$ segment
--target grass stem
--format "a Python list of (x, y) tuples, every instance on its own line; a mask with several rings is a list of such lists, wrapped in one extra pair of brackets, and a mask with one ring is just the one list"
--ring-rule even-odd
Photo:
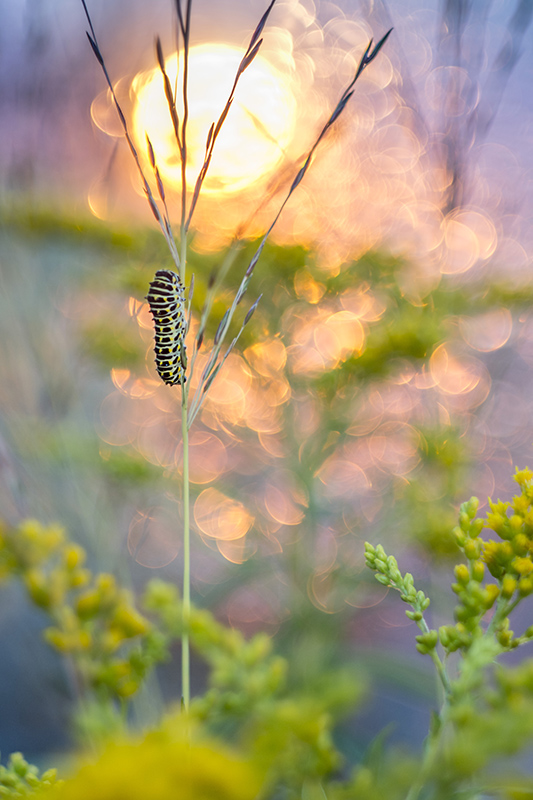
[(188, 407), (188, 393), (183, 386), (182, 397), (182, 431), (183, 453), (183, 596), (182, 615), (183, 629), (181, 641), (182, 645), (182, 700), (184, 709), (188, 711), (190, 700), (190, 657), (189, 634), (190, 606), (190, 492), (189, 469), (189, 438), (187, 421)]

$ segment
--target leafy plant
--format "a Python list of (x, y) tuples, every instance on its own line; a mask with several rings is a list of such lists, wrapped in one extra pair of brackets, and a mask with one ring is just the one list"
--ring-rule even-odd
[[(533, 734), (533, 659), (526, 660), (518, 667), (499, 666), (498, 658), (533, 640), (533, 624), (517, 636), (511, 629), (510, 615), (533, 591), (533, 471), (526, 469), (514, 474), (521, 491), (511, 502), (490, 502), (490, 511), (485, 518), (477, 518), (478, 499), (473, 498), (461, 506), (459, 524), (454, 531), (457, 544), (466, 561), (456, 566), (452, 589), (459, 601), (455, 611), (455, 623), (431, 629), (425, 615), (431, 601), (422, 590), (417, 590), (411, 573), (402, 574), (394, 557), (387, 555), (381, 546), (365, 545), (367, 565), (374, 571), (379, 582), (398, 591), (403, 601), (412, 608), (405, 613), (422, 631), (416, 638), (418, 652), (432, 658), (440, 681), (443, 698), (441, 709), (433, 719), (418, 774), (406, 796), (406, 800), (416, 800), (428, 785), (433, 798), (446, 798), (461, 790), (463, 797), (477, 797), (487, 791), (506, 797), (514, 796), (512, 786), (527, 783), (531, 778), (514, 776), (509, 787), (501, 785), (499, 775), (483, 773), (496, 759), (516, 754), (529, 745)], [(482, 538), (481, 533), (486, 529), (498, 538)], [(459, 655), (453, 662), (452, 654)]]
[[(290, 672), (294, 665), (274, 653), (271, 638), (261, 633), (246, 641), (241, 633), (219, 624), (208, 611), (191, 608), (189, 631), (192, 648), (210, 667), (208, 690), (192, 700), (187, 719), (180, 712), (167, 714), (150, 734), (129, 733), (125, 715), (111, 714), (128, 704), (153, 665), (166, 657), (173, 642), (180, 639), (183, 623), (181, 603), (174, 585), (158, 580), (149, 582), (138, 610), (127, 593), (117, 587), (110, 592), (110, 576), (92, 576), (82, 565), (84, 555), (55, 530), (27, 521), (16, 532), (4, 530), (0, 543), (1, 576), (20, 576), (32, 600), (56, 623), (45, 631), (46, 640), (74, 663), (81, 695), (87, 697), (77, 714), (86, 736), (90, 732), (102, 755), (57, 789), (56, 798), (112, 797), (123, 791), (146, 791), (142, 787), (157, 774), (153, 796), (167, 797), (178, 781), (187, 780), (193, 798), (201, 798), (208, 787), (232, 798), (260, 796), (266, 798), (312, 796), (343, 800), (375, 797), (379, 790), (387, 800), (429, 798), (527, 797), (533, 786), (533, 778), (508, 760), (528, 747), (533, 737), (533, 658), (516, 665), (504, 665), (502, 657), (533, 640), (533, 624), (516, 635), (511, 628), (513, 612), (533, 593), (533, 472), (528, 469), (515, 472), (520, 493), (508, 502), (491, 502), (486, 518), (476, 518), (477, 498), (462, 504), (454, 536), (465, 561), (454, 567), (455, 622), (433, 628), (427, 618), (431, 599), (380, 545), (366, 544), (366, 560), (380, 583), (399, 592), (408, 618), (418, 626), (417, 651), (432, 659), (439, 679), (443, 703), (432, 719), (422, 756), (402, 754), (377, 742), (349, 779), (339, 780), (338, 770), (343, 760), (334, 745), (333, 734), (346, 709), (359, 699), (363, 686), (343, 672), (330, 673), (320, 695), (290, 684)], [(17, 755), (1, 776), (5, 794), (36, 790), (53, 783), (54, 773), (48, 772), (41, 777)], [(135, 763), (140, 787), (127, 789)], [(182, 774), (182, 755), (190, 749), (187, 772)], [(221, 743), (232, 743), (233, 755)], [(102, 646), (113, 638), (113, 647)]]

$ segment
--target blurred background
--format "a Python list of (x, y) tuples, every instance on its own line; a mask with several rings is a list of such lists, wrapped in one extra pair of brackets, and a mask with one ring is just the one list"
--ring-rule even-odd
[[(367, 686), (359, 706), (337, 731), (340, 745), (353, 761), (386, 724), (393, 722), (390, 738), (418, 747), (436, 694), (430, 665), (413, 650), (414, 630), (398, 601), (364, 572), (363, 541), (381, 542), (427, 586), (442, 625), (453, 608), (448, 572), (455, 556), (452, 532), (459, 503), (476, 494), (484, 510), (488, 496), (510, 498), (514, 466), (531, 465), (533, 333), (531, 271), (533, 190), (532, 7), (528, 0), (348, 1), (278, 0), (265, 31), (261, 56), (245, 75), (197, 210), (190, 262), (196, 285), (194, 304), (200, 309), (209, 277), (236, 236), (243, 242), (213, 316), (212, 336), (254, 251), (253, 241), (267, 228), (310, 146), (351, 78), (370, 38), (395, 30), (356, 86), (355, 94), (286, 209), (254, 274), (250, 302), (262, 291), (265, 297), (192, 431), (191, 448), (194, 513), (193, 600), (247, 633), (266, 629), (291, 661), (294, 682), (319, 689), (333, 665), (344, 664)], [(154, 574), (180, 581), (180, 395), (159, 382), (153, 365), (151, 320), (144, 297), (155, 270), (171, 264), (162, 236), (157, 232), (96, 60), (85, 38), (83, 6), (64, 0), (3, 2), (0, 38), (0, 514), (10, 525), (27, 516), (60, 523), (89, 551), (92, 567), (118, 573), (126, 583), (139, 588)], [(27, 606), (21, 591), (12, 586), (2, 590), (0, 610), (0, 751), (22, 750), (33, 759), (68, 746), (71, 699), (61, 664), (39, 640), (44, 620)], [(160, 34), (170, 72), (175, 44), (172, 3), (94, 0), (89, 7), (102, 51), (142, 159), (149, 131), (175, 220), (179, 221), (179, 170), (154, 69), (154, 36)], [(191, 68), (191, 164), (201, 159), (208, 127), (223, 108), (237, 63), (266, 4), (195, 0)], [(169, 668), (163, 690), (175, 699), (179, 683)], [(197, 664), (195, 690), (202, 690), (203, 671)]]

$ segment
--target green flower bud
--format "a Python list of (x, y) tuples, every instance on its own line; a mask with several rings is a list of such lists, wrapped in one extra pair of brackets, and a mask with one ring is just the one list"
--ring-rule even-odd
[(160, 613), (170, 611), (168, 610), (178, 608), (180, 604), (180, 600), (176, 586), (168, 582), (158, 579), (151, 579), (148, 583), (143, 599), (144, 607), (149, 610)]
[(510, 647), (512, 641), (513, 635), (513, 631), (505, 630), (501, 630), (496, 633), (496, 637), (498, 641), (502, 646), (506, 648)]
[(462, 504), (461, 509), (465, 511), (469, 519), (473, 520), (477, 512), (479, 505), (479, 501), (477, 497), (473, 496), (466, 503)]
[(149, 622), (143, 617), (133, 608), (124, 604), (117, 607), (113, 616), (112, 625), (113, 629), (125, 638), (129, 638), (144, 634), (149, 630)]
[(517, 555), (521, 556), (525, 556), (528, 552), (531, 545), (530, 539), (523, 533), (519, 533), (512, 539), (512, 546), (513, 550)]
[(461, 586), (466, 586), (470, 580), (470, 574), (468, 568), (465, 564), (460, 564), (455, 567), (454, 572), (458, 582)]
[(115, 577), (109, 573), (100, 573), (96, 579), (96, 589), (100, 594), (102, 602), (108, 603), (114, 600), (117, 593), (117, 589)]
[(26, 587), (33, 602), (38, 606), (44, 609), (49, 609), (51, 605), (52, 599), (49, 583), (45, 574), (40, 569), (32, 569), (27, 571), (24, 579)]
[(491, 608), (494, 603), (499, 596), (500, 592), (499, 587), (495, 584), (489, 584), (485, 586), (484, 595), (484, 604), (487, 609)]
[(452, 530), (452, 532), (456, 539), (457, 543), (460, 548), (463, 548), (467, 538), (465, 534), (458, 525)]
[(76, 635), (72, 635), (72, 642), (73, 646), (72, 649), (85, 651), (89, 650), (93, 643), (92, 637), (89, 631), (85, 630), (79, 630)]
[(502, 581), (501, 592), (502, 597), (508, 599), (512, 597), (517, 588), (518, 583), (516, 579), (510, 575), (505, 575)]
[(511, 530), (515, 535), (521, 530), (523, 522), (523, 518), (517, 514), (513, 514), (508, 520), (508, 524)]
[(86, 554), (83, 548), (75, 544), (72, 544), (65, 548), (63, 554), (63, 558), (65, 565), (68, 570), (73, 570), (77, 567), (81, 566), (84, 562), (86, 557)]
[(30, 766), (23, 757), (22, 753), (19, 752), (15, 752), (10, 755), (9, 764), (10, 767), (19, 777), (24, 778), (27, 776)]
[(79, 588), (88, 584), (92, 577), (92, 573), (88, 569), (80, 568), (76, 568), (70, 573), (69, 578), (69, 584), (71, 588)]
[(99, 593), (96, 590), (92, 589), (79, 596), (75, 606), (77, 615), (84, 620), (97, 615), (100, 609), (100, 602), (101, 598)]
[(369, 568), (373, 569), (375, 565), (376, 560), (375, 549), (369, 542), (365, 542), (365, 558), (366, 564)]
[(118, 696), (125, 698), (130, 697), (138, 691), (139, 687), (139, 680), (131, 679), (119, 684), (116, 689)]
[(265, 633), (258, 633), (247, 644), (246, 651), (244, 655), (244, 660), (247, 665), (251, 665), (256, 664), (264, 660), (272, 651), (272, 639)]
[(525, 576), (529, 575), (533, 570), (533, 563), (530, 557), (517, 557), (513, 559), (511, 565), (512, 569), (520, 575)]
[(477, 539), (468, 539), (465, 543), (463, 550), (467, 559), (471, 561), (475, 560), (479, 558), (481, 554), (483, 545), (481, 541)]
[(438, 632), (435, 630), (431, 630), (431, 631), (416, 637), (417, 645), (417, 650), (422, 654), (427, 654), (434, 649), (438, 641)]
[[(469, 533), (469, 528), (470, 520), (469, 516), (465, 511), (461, 511), (459, 515), (459, 524), (461, 528), (465, 533)], [(463, 508), (464, 504), (460, 507)]]
[(416, 598), (417, 602), (421, 605), (425, 602), (426, 598), (424, 592), (420, 590), (418, 592), (417, 590)]
[(523, 597), (530, 595), (533, 591), (533, 576), (529, 576), (524, 578), (520, 579), (518, 586), (519, 594)]
[(470, 618), (471, 612), (463, 606), (456, 606), (455, 613), (455, 617), (458, 622), (464, 622)]
[(515, 475), (513, 476), (515, 481), (523, 488), (527, 487), (532, 482), (533, 478), (533, 472), (528, 468), (524, 468), (522, 471), (517, 469)]
[(44, 784), (51, 785), (55, 783), (57, 779), (57, 768), (51, 768), (42, 773), (41, 780)]
[(452, 640), (452, 638), (449, 631), (451, 626), (440, 626), (438, 633), (440, 642), (446, 649)]
[(59, 651), (62, 652), (69, 652), (69, 637), (65, 633), (54, 627), (50, 627), (45, 630), (43, 635), (46, 641)]
[(99, 643), (103, 651), (109, 654), (114, 653), (120, 646), (126, 638), (120, 630), (116, 628), (110, 628), (103, 633), (100, 638)]

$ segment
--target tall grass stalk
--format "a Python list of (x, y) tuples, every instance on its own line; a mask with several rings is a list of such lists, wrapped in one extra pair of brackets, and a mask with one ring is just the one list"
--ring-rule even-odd
[[(183, 381), (181, 388), (181, 415), (183, 462), (183, 575), (182, 579), (183, 615), (181, 682), (183, 708), (187, 709), (190, 701), (190, 662), (189, 639), (190, 599), (190, 507), (189, 430), (199, 412), (214, 381), (254, 313), (261, 298), (257, 298), (248, 309), (239, 330), (223, 352), (223, 347), (237, 308), (246, 293), (255, 267), (267, 241), (291, 196), (303, 179), (321, 142), (344, 110), (354, 91), (354, 85), (364, 70), (376, 56), (391, 33), (391, 28), (373, 48), (370, 40), (353, 77), (307, 154), (301, 159), (302, 165), (295, 177), (273, 221), (261, 240), (247, 268), (231, 304), (220, 321), (207, 362), (190, 403), (189, 391), (199, 352), (203, 345), (207, 324), (216, 294), (238, 252), (239, 242), (235, 241), (217, 274), (211, 275), (188, 370), (189, 381)], [(156, 57), (163, 78), (165, 94), (181, 163), (181, 212), (179, 253), (173, 234), (163, 182), (159, 172), (153, 147), (147, 136), (147, 150), (158, 191), (161, 209), (153, 195), (105, 64), (85, 0), (81, 0), (88, 20), (90, 31), (87, 35), (94, 54), (104, 73), (126, 140), (135, 162), (151, 210), (160, 227), (183, 285), (187, 286), (187, 239), (194, 213), (211, 161), (217, 139), (229, 112), (242, 75), (256, 57), (263, 41), (260, 37), (276, 1), (271, 1), (255, 29), (239, 66), (228, 98), (219, 119), (211, 125), (206, 143), (204, 160), (189, 201), (186, 177), (187, 158), (188, 80), (192, 0), (176, 0), (178, 56), (181, 39), (182, 69), (173, 88), (167, 73), (160, 39), (156, 38)], [(190, 326), (194, 275), (189, 290), (188, 330)], [(176, 104), (179, 83), (183, 107), (181, 121)]]

